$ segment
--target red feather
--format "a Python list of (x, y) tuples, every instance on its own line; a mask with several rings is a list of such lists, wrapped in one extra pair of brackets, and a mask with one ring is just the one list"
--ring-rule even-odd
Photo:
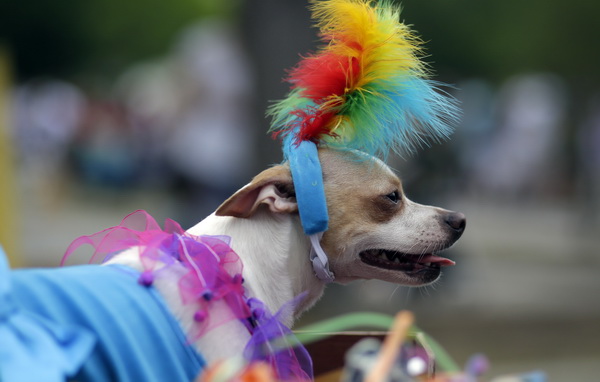
[(300, 62), (298, 66), (291, 71), (288, 81), (292, 83), (294, 88), (303, 88), (302, 95), (315, 101), (320, 103), (332, 96), (341, 96), (351, 89), (360, 74), (360, 67), (359, 60), (355, 57), (342, 56), (332, 53), (327, 53), (316, 56), (312, 56)]
[(309, 140), (317, 143), (322, 135), (326, 135), (335, 136), (330, 127), (332, 121), (336, 115), (336, 113), (332, 111), (324, 111), (320, 109), (316, 110), (305, 110), (300, 109), (291, 113), (298, 117), (300, 128), (296, 136), (295, 144), (300, 144), (301, 141)]

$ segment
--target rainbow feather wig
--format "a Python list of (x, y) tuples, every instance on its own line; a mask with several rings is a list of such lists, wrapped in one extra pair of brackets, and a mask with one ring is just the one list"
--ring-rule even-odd
[(430, 141), (439, 141), (448, 137), (452, 131), (451, 125), (457, 121), (458, 111), (455, 100), (436, 88), (436, 83), (428, 79), (427, 67), (419, 58), (421, 54), (421, 42), (405, 24), (399, 22), (400, 10), (388, 0), (382, 0), (377, 3), (367, 0), (313, 0), (310, 7), (324, 45), (314, 54), (306, 57), (290, 72), (287, 81), (291, 83), (291, 90), (287, 97), (273, 105), (267, 112), (272, 118), (271, 132), (274, 136), (286, 139), (292, 138), (297, 146), (304, 140), (339, 148), (358, 149), (373, 155), (386, 156), (391, 149), (401, 155), (409, 154)]

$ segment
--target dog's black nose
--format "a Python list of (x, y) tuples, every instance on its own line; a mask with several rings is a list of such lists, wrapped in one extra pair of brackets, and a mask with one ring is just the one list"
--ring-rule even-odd
[(458, 233), (462, 233), (464, 231), (466, 224), (466, 218), (464, 214), (459, 212), (451, 212), (446, 215), (444, 219), (447, 224), (455, 231)]

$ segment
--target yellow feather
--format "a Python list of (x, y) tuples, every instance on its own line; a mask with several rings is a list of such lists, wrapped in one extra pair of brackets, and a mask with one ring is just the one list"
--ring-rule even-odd
[(381, 6), (367, 0), (337, 0), (319, 1), (311, 0), (311, 10), (322, 35), (331, 41), (325, 50), (338, 55), (357, 59), (361, 72), (354, 84), (349, 87), (348, 92), (356, 90), (362, 91), (364, 86), (373, 81), (396, 75), (400, 72), (405, 72), (409, 75), (424, 76), (426, 72), (423, 64), (418, 57), (420, 41), (417, 37), (413, 35), (407, 26), (399, 22), (399, 10), (391, 7), (387, 1), (383, 1)]

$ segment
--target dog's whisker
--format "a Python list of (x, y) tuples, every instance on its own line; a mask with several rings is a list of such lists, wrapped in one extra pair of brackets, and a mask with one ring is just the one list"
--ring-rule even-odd
[(400, 285), (396, 285), (396, 286), (388, 298), (387, 303), (389, 304), (391, 302), (394, 295), (400, 288), (401, 287)]
[(417, 245), (417, 243), (414, 243), (408, 250), (409, 253), (412, 252), (413, 248), (415, 248)]
[(421, 252), (419, 259), (420, 260), (426, 255), (429, 253), (431, 253), (430, 251), (431, 243), (428, 243), (427, 247), (424, 248)]

